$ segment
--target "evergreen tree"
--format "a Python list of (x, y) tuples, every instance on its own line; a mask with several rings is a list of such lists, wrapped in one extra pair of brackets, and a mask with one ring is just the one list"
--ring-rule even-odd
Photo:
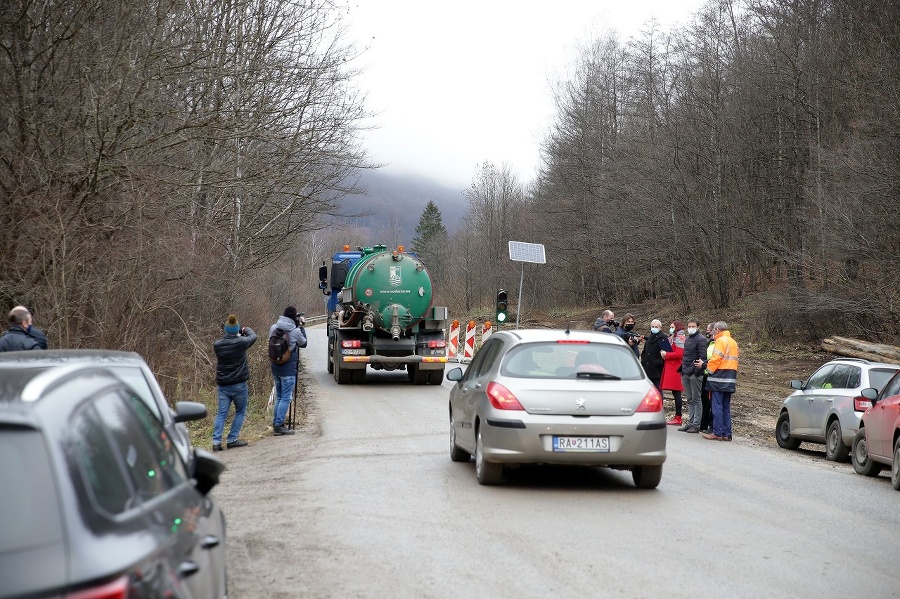
[(448, 233), (442, 222), (441, 212), (433, 201), (429, 200), (420, 218), (419, 223), (416, 228), (416, 236), (412, 242), (412, 250), (418, 254), (428, 267), (434, 282), (440, 280), (444, 271), (444, 256), (446, 256), (446, 247), (448, 239)]

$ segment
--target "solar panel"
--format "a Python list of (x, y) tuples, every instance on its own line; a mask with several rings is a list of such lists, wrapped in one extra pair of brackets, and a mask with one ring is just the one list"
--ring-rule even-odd
[(516, 261), (544, 264), (546, 263), (544, 244), (538, 244), (515, 241), (509, 241), (509, 255), (511, 260)]

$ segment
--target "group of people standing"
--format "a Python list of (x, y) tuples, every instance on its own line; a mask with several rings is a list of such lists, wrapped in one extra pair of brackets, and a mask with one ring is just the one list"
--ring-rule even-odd
[[(224, 335), (213, 343), (217, 359), (216, 379), (218, 390), (218, 409), (214, 425), (212, 442), (214, 451), (223, 450), (222, 440), (226, 419), (233, 403), (236, 411), (223, 447), (230, 449), (249, 445), (238, 437), (245, 418), (249, 394), (248, 382), (250, 373), (246, 352), (257, 341), (257, 334), (249, 327), (241, 325), (236, 315), (230, 314), (223, 326)], [(269, 330), (269, 338), (279, 332), (287, 340), (291, 357), (284, 362), (271, 364), (275, 396), (273, 412), (273, 432), (275, 436), (293, 435), (295, 430), (285, 427), (285, 420), (296, 387), (299, 358), (299, 349), (306, 347), (305, 321), (293, 306), (288, 306)]]
[[(634, 332), (635, 320), (630, 313), (625, 314), (619, 325), (612, 310), (606, 310), (595, 323), (594, 330), (616, 334), (628, 343), (638, 357), (647, 375), (660, 393), (671, 391), (675, 405), (675, 414), (666, 420), (666, 424), (679, 426), (678, 431), (701, 434), (705, 439), (721, 441), (732, 441), (731, 398), (736, 389), (739, 349), (725, 322), (721, 321), (707, 324), (704, 332), (700, 331), (700, 322), (696, 319), (689, 319), (686, 324), (679, 320), (670, 321), (668, 332), (663, 331), (662, 321), (655, 319), (651, 320), (649, 334), (641, 335)], [(683, 416), (683, 403), (687, 406), (687, 420)]]

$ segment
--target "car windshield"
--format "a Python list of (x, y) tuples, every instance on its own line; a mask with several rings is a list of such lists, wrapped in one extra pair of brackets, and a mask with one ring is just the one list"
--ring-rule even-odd
[(3, 485), (2, 499), (3, 507), (0, 511), (0, 554), (61, 542), (62, 533), (57, 495), (47, 451), (39, 431), (17, 428), (5, 428), (0, 425), (0, 479)]
[(870, 385), (877, 390), (880, 391), (893, 376), (898, 371), (894, 369), (872, 369), (869, 371)]
[(620, 379), (633, 380), (644, 378), (643, 372), (633, 353), (629, 348), (607, 343), (534, 342), (523, 344), (513, 349), (503, 362), (501, 369), (501, 375), (518, 378), (584, 378), (616, 380)]

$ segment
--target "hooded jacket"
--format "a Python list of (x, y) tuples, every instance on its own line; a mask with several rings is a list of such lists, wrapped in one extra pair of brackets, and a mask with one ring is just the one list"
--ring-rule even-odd
[(291, 318), (282, 315), (278, 318), (277, 322), (270, 327), (269, 334), (269, 338), (273, 335), (277, 329), (285, 331), (287, 335), (291, 356), (289, 360), (282, 365), (271, 364), (271, 372), (274, 377), (291, 376), (296, 376), (297, 372), (299, 355), (299, 348), (304, 348), (307, 344), (307, 340), (304, 327), (298, 326)]
[(246, 382), (250, 376), (249, 368), (245, 352), (257, 341), (257, 334), (251, 329), (245, 326), (245, 335), (241, 336), (236, 333), (226, 333), (219, 339), (214, 342), (214, 350), (217, 356), (216, 381), (218, 386), (227, 386)]

